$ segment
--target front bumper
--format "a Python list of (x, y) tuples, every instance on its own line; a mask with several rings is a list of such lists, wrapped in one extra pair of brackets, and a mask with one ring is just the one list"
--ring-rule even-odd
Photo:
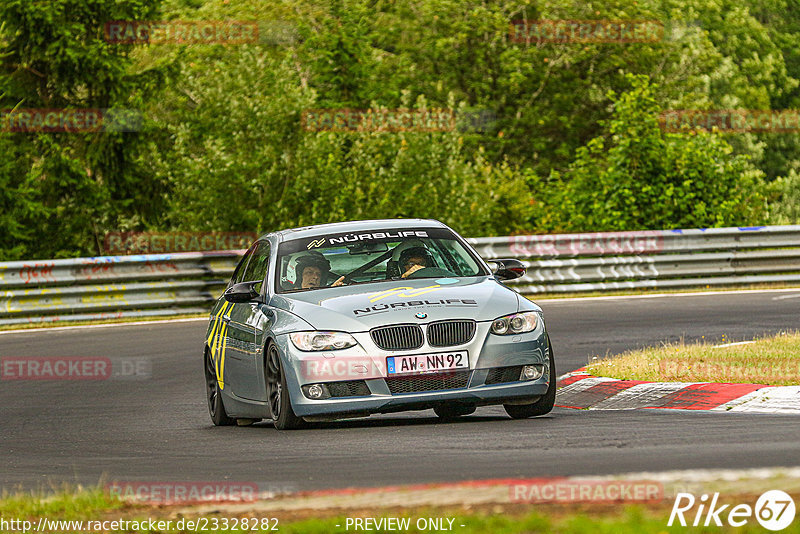
[[(285, 335), (277, 338), (282, 355), (293, 409), (296, 415), (312, 419), (326, 419), (432, 408), (442, 404), (451, 403), (477, 406), (499, 404), (534, 402), (547, 392), (552, 377), (549, 366), (549, 348), (543, 322), (530, 333), (512, 336), (497, 336), (489, 333), (490, 323), (478, 323), (475, 338), (469, 343), (446, 350), (468, 351), (469, 370), (413, 376), (422, 379), (466, 373), (460, 384), (449, 383), (446, 389), (416, 390), (409, 376), (400, 378), (410, 383), (411, 387), (390, 387), (389, 381), (397, 381), (387, 376), (385, 359), (390, 356), (442, 352), (441, 348), (434, 348), (427, 345), (412, 351), (385, 351), (375, 346), (368, 332), (353, 334), (360, 345), (345, 350), (317, 353), (298, 351)], [(328, 384), (334, 382), (359, 382), (357, 395), (311, 400), (301, 391), (301, 386), (317, 383)], [(498, 368), (508, 369), (533, 364), (544, 365), (544, 374), (537, 380), (498, 380)]]

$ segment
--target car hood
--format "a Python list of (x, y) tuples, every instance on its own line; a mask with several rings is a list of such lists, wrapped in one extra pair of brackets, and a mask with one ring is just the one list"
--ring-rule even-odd
[[(458, 279), (422, 279), (393, 281), (322, 289), (274, 296), (269, 304), (300, 316), (318, 330), (341, 330), (351, 332), (362, 332), (381, 325), (423, 321), (427, 322), (446, 319), (467, 318), (479, 321), (490, 321), (500, 316), (517, 312), (520, 306), (518, 294), (490, 277), (483, 276)], [(530, 309), (530, 302), (525, 308)]]

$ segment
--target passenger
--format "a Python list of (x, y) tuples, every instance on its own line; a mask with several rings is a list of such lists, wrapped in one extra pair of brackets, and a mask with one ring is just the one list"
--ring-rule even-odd
[(429, 251), (424, 247), (420, 246), (416, 246), (405, 249), (401, 253), (399, 259), (399, 265), (403, 273), (400, 278), (406, 278), (415, 272), (424, 268), (432, 266), (432, 260)]

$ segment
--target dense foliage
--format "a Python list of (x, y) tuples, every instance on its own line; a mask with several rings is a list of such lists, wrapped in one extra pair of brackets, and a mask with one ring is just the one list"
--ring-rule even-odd
[[(800, 0), (655, 0), (563, 3), (550, 0), (277, 0), (269, 3), (244, 0), (1, 0), (0, 5), (0, 108), (121, 108), (139, 110), (144, 119), (137, 131), (38, 133), (0, 131), (0, 260), (99, 254), (105, 232), (135, 230), (268, 231), (284, 227), (359, 218), (428, 217), (441, 219), (466, 235), (505, 235), (509, 233), (702, 227), (800, 222), (800, 141), (797, 133), (666, 133), (659, 128), (659, 113), (672, 109), (799, 109), (800, 97)], [(497, 118), (482, 127), (440, 131), (314, 132), (302, 127), (303, 111), (322, 108), (485, 111)], [(106, 42), (105, 23), (122, 20), (258, 20), (260, 43), (229, 45), (122, 44)], [(664, 24), (664, 38), (653, 42), (523, 42), (509, 37), (510, 21), (519, 20), (655, 20)]]

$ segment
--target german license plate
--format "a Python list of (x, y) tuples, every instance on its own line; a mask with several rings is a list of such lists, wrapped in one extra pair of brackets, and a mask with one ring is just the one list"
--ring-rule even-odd
[(436, 372), (445, 370), (462, 369), (469, 369), (468, 355), (468, 351), (453, 351), (451, 352), (445, 352), (421, 355), (414, 355), (387, 357), (387, 369), (388, 375), (394, 375), (415, 374)]

